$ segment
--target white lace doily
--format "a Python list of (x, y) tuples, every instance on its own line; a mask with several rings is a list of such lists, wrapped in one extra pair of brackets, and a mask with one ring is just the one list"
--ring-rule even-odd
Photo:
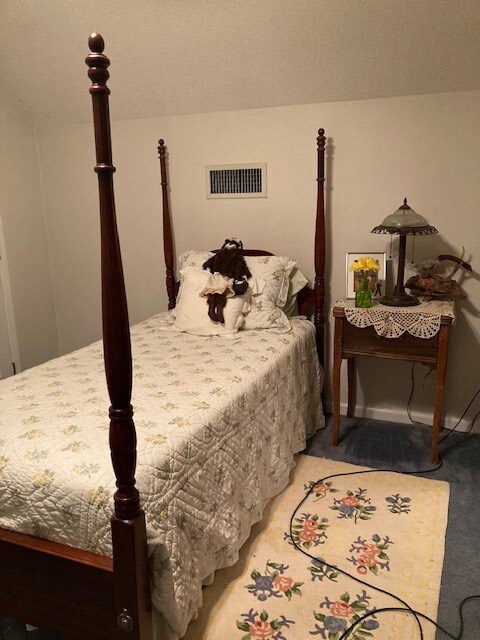
[(414, 307), (389, 307), (374, 301), (372, 308), (355, 308), (355, 300), (339, 300), (336, 305), (345, 309), (345, 315), (349, 323), (361, 328), (373, 326), (378, 335), (389, 338), (397, 338), (406, 332), (416, 337), (427, 339), (431, 338), (437, 334), (440, 328), (442, 316), (451, 317), (454, 323), (455, 315), (454, 301), (428, 301)]

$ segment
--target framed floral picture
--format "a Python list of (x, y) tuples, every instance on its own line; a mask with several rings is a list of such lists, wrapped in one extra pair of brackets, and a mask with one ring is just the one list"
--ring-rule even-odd
[(366, 279), (368, 288), (372, 293), (372, 298), (377, 299), (381, 297), (385, 294), (386, 264), (386, 253), (370, 252), (348, 252), (346, 255), (346, 299), (355, 298), (355, 293), (360, 287), (362, 279)]

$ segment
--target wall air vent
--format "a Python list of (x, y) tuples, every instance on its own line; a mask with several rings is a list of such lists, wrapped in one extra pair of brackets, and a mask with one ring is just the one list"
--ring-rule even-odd
[(207, 190), (207, 198), (266, 198), (266, 163), (257, 163), (255, 164), (221, 165), (206, 166)]

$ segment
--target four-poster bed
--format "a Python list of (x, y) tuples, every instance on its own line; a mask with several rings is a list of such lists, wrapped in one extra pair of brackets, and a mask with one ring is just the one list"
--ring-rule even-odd
[[(218, 546), (214, 561), (207, 556), (205, 565), (215, 569), (232, 562), (268, 498), (282, 489), (292, 463), (288, 457), (303, 447), (307, 422), (318, 422), (320, 402), (318, 364), (310, 346), (315, 343), (322, 366), (324, 349), (324, 131), (318, 131), (318, 183), (315, 240), (315, 288), (299, 294), (300, 313), (314, 306), (315, 336), (304, 321), (298, 321), (291, 333), (280, 337), (268, 332), (259, 339), (256, 332), (244, 331), (242, 346), (256, 354), (261, 340), (269, 346), (269, 358), (252, 373), (245, 364), (243, 378), (232, 374), (236, 403), (249, 387), (254, 404), (267, 399), (278, 433), (282, 471), (263, 494), (255, 474), (265, 472), (264, 483), (270, 465), (280, 465), (259, 437), (261, 422), (249, 431), (249, 424), (235, 421), (249, 410), (243, 403), (235, 405), (235, 414), (228, 413), (217, 379), (203, 385), (214, 399), (207, 426), (190, 416), (207, 409), (202, 394), (192, 396), (184, 380), (175, 379), (174, 362), (183, 357), (188, 371), (183, 376), (194, 386), (204, 375), (188, 362), (206, 341), (196, 337), (173, 344), (171, 336), (160, 331), (161, 317), (156, 317), (132, 329), (136, 363), (142, 368), (135, 382), (135, 398), (140, 429), (134, 427), (132, 404), (132, 351), (126, 298), (115, 211), (107, 79), (109, 60), (103, 53), (103, 39), (95, 33), (88, 39), (91, 52), (87, 57), (92, 96), (100, 206), (104, 364), (111, 405), (109, 412), (110, 451), (116, 482), (110, 539), (103, 517), (109, 508), (105, 447), (101, 445), (105, 432), (97, 409), (102, 361), (97, 344), (4, 382), (0, 387), (0, 405), (13, 397), (20, 403), (0, 413), (1, 438), (12, 420), (15, 424), (10, 435), (28, 443), (44, 438), (46, 450), (29, 448), (19, 463), (21, 476), (31, 460), (32, 465), (51, 455), (51, 469), (40, 466), (33, 476), (29, 492), (15, 487), (14, 452), (0, 458), (0, 495), (4, 496), (0, 517), (0, 613), (76, 639), (130, 638), (138, 640), (153, 639), (151, 599), (162, 614), (162, 599), (183, 598), (168, 624), (179, 635), (185, 623), (178, 612), (183, 607), (192, 613), (199, 604), (198, 588), (189, 592), (182, 579), (184, 549), (192, 555), (189, 580), (201, 584), (208, 574), (199, 572), (200, 558), (193, 555), (196, 545), (202, 551), (210, 546), (200, 520), (194, 521), (184, 496), (216, 483), (220, 505), (204, 522), (214, 521), (223, 505), (228, 516), (221, 516), (237, 531), (235, 545), (224, 551), (212, 531), (212, 547)], [(176, 293), (171, 220), (168, 199), (165, 147), (162, 141), (159, 146), (162, 182), (164, 241), (169, 309), (174, 308)], [(292, 371), (284, 393), (296, 394), (295, 379), (310, 390), (304, 408), (293, 407), (300, 417), (265, 388), (267, 379), (276, 388), (276, 374), (288, 365)], [(60, 443), (51, 452), (47, 450), (52, 415), (30, 415), (37, 399), (50, 387), (49, 396), (62, 398), (64, 413), (57, 413), (61, 428), (51, 441)], [(240, 348), (211, 341), (209, 348), (214, 355), (242, 360)], [(84, 451), (85, 461), (68, 467), (68, 473), (53, 465), (63, 451), (66, 458)], [(190, 413), (161, 424), (161, 430), (154, 424), (156, 412), (182, 411), (185, 405)], [(244, 474), (255, 483), (254, 496), (249, 498), (234, 486)], [(76, 482), (84, 484), (78, 503), (87, 511), (86, 520), (66, 499), (77, 494)], [(254, 448), (259, 456), (251, 468), (241, 457), (242, 446)], [(55, 530), (45, 507), (58, 510), (65, 530)], [(85, 440), (65, 440), (88, 426), (90, 420), (98, 421)], [(208, 464), (195, 458), (200, 444)], [(89, 529), (91, 519), (98, 518), (102, 529)], [(164, 387), (154, 378), (166, 369)], [(55, 481), (63, 474), (67, 484), (64, 490)], [(205, 497), (198, 494), (194, 506), (204, 506)], [(265, 251), (246, 251), (246, 255), (272, 255)], [(151, 458), (166, 441), (170, 448)], [(39, 377), (43, 384), (25, 395)], [(79, 539), (82, 526), (88, 532), (87, 541)], [(73, 414), (78, 416), (78, 426), (67, 423)], [(142, 455), (137, 462), (137, 435)], [(151, 483), (161, 495), (149, 494)], [(89, 484), (90, 477), (99, 477), (96, 486)], [(65, 379), (71, 369), (74, 381)], [(185, 468), (196, 471), (186, 475)]]

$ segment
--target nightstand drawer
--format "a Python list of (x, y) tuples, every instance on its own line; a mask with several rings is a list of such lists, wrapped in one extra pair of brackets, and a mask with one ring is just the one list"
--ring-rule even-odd
[(342, 350), (345, 358), (352, 355), (361, 355), (423, 362), (427, 364), (435, 364), (437, 359), (438, 339), (439, 334), (429, 339), (421, 339), (405, 333), (398, 338), (386, 338), (378, 335), (373, 326), (362, 328), (357, 327), (344, 320), (343, 325), (343, 346)]

